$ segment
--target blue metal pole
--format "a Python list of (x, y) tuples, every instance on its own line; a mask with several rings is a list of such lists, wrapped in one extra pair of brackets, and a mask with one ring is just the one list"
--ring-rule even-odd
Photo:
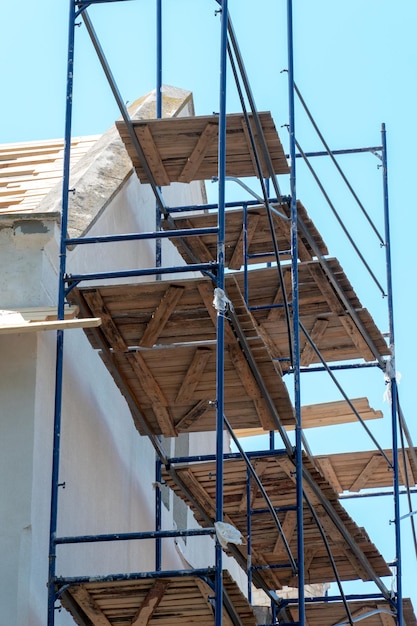
[(303, 515), (302, 428), (300, 382), (300, 360), (299, 355), (300, 345), (298, 277), (298, 249), (297, 216), (296, 181), (296, 164), (295, 115), (294, 96), (295, 92), (294, 73), (293, 20), (293, 11), (292, 0), (287, 0), (287, 35), (288, 57), (289, 122), (290, 160), (291, 167), (290, 178), (291, 208), (291, 239), (292, 261), (292, 308), (293, 330), (293, 348), (294, 400), (296, 423), (295, 437), (296, 451), (296, 482), (297, 504), (297, 542), (298, 564), (298, 590), (299, 622), (300, 626), (305, 626), (304, 562), (304, 538)]
[[(157, 64), (156, 73), (156, 115), (157, 119), (162, 118), (162, 0), (156, 0), (156, 38), (157, 42), (156, 57)], [(162, 243), (161, 239), (156, 239), (155, 244), (155, 258), (157, 267), (161, 267), (162, 263)], [(162, 217), (161, 210), (157, 202), (156, 204), (156, 230), (157, 232), (161, 230), (161, 221)], [(161, 275), (157, 275), (156, 280), (161, 279)]]
[[(162, 527), (162, 495), (159, 486), (162, 481), (162, 466), (161, 461), (157, 458), (155, 462), (155, 480), (156, 484), (155, 493), (155, 531), (161, 531)], [(161, 570), (162, 566), (162, 540), (160, 536), (157, 536), (155, 543), (155, 570)]]
[(396, 576), (397, 588), (396, 592), (397, 608), (397, 622), (399, 626), (403, 626), (402, 593), (402, 571), (401, 548), (400, 509), (399, 464), (398, 452), (397, 389), (395, 358), (395, 343), (392, 282), (392, 269), (390, 235), (389, 205), (388, 184), (387, 159), (386, 129), (383, 123), (381, 128), (382, 144), (382, 161), (383, 183), (384, 211), (385, 243), (388, 308), (391, 357), (388, 363), (389, 370), (385, 374), (389, 376), (391, 389), (392, 444), (393, 448), (393, 480), (394, 502), (395, 541), (396, 555)]
[[(162, 0), (156, 0), (156, 115), (157, 119), (162, 118)], [(162, 527), (162, 496), (161, 491), (158, 487), (162, 479), (162, 467), (160, 459), (157, 458), (155, 464), (155, 476), (156, 480), (155, 499), (155, 527), (158, 532)], [(155, 568), (158, 572), (162, 567), (162, 540), (158, 537), (155, 543)], [(156, 267), (162, 267), (162, 239), (158, 237), (155, 241), (155, 263)], [(161, 230), (161, 221), (162, 215), (158, 203), (156, 203), (155, 227), (157, 232)], [(155, 280), (161, 280), (162, 276), (158, 274)]]
[(251, 531), (252, 526), (251, 513), (251, 474), (249, 468), (247, 468), (247, 481), (246, 485), (247, 511), (247, 569), (248, 583), (247, 587), (248, 599), (249, 604), (252, 604), (252, 554)]
[[(219, 114), (218, 159), (218, 229), (217, 260), (218, 264), (217, 287), (224, 294), (225, 232), (225, 189), (226, 167), (226, 75), (227, 53), (228, 11), (228, 0), (222, 0), (221, 7), (220, 91)], [(224, 471), (223, 462), (224, 412), (224, 339), (225, 303), (221, 303), (217, 314), (216, 389), (217, 410), (216, 417), (216, 521), (223, 522), (223, 475)], [(216, 541), (215, 608), (215, 626), (222, 626), (223, 587), (222, 566), (222, 549), (218, 541)]]
[[(48, 626), (54, 626), (55, 607), (56, 545), (55, 541), (57, 532), (58, 504), (60, 445), (62, 405), (63, 363), (63, 353), (64, 335), (63, 330), (57, 331), (56, 348), (54, 419), (51, 488), (50, 517), (49, 548), (48, 595), (48, 611), (47, 622)], [(75, 0), (70, 0), (68, 36), (66, 107), (63, 176), (59, 272), (58, 297), (58, 319), (64, 319), (65, 287), (64, 277), (66, 270), (66, 246), (65, 242), (67, 234), (68, 214), (70, 161), (72, 110), (73, 78), (75, 34)]]
[(162, 0), (156, 0), (157, 4), (156, 9), (156, 22), (157, 46), (157, 61), (156, 92), (156, 115), (158, 119), (162, 118)]

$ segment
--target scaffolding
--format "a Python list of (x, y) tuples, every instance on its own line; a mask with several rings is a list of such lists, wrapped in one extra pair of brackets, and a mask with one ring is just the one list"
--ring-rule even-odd
[[(162, 118), (162, 0), (157, 0), (157, 114), (155, 120), (131, 120), (87, 11), (91, 6), (123, 0), (70, 0), (66, 119), (60, 252), (58, 318), (63, 321), (67, 304), (77, 305), (83, 318), (101, 318), (102, 326), (85, 329), (93, 348), (97, 350), (126, 399), (139, 434), (148, 438), (157, 453), (156, 485), (166, 485), (192, 509), (201, 529), (168, 531), (161, 524), (161, 490), (157, 489), (155, 530), (101, 535), (60, 536), (58, 532), (64, 343), (64, 330), (57, 330), (54, 436), (50, 521), (48, 626), (55, 625), (56, 602), (61, 602), (79, 625), (192, 623), (195, 615), (204, 624), (244, 626), (257, 623), (250, 607), (253, 587), (260, 588), (271, 602), (270, 624), (352, 624), (365, 617), (368, 625), (415, 624), (413, 609), (402, 593), (400, 513), (401, 483), (408, 494), (417, 481), (417, 458), (399, 403), (393, 350), (394, 338), (386, 142), (384, 125), (378, 147), (332, 151), (323, 138), (294, 80), (292, 2), (287, 0), (289, 152), (286, 156), (270, 113), (257, 110), (226, 0), (215, 1), (221, 23), (219, 113), (197, 117)], [(72, 103), (75, 29), (80, 18), (85, 25), (122, 116), (116, 125), (140, 182), (151, 186), (156, 202), (155, 232), (68, 237)], [(325, 243), (297, 194), (297, 166), (304, 161), (353, 248), (388, 303), (389, 345), (355, 292), (337, 259), (330, 257)], [(56, 575), (57, 550), (63, 545), (152, 539), (155, 543), (155, 570), (79, 577)], [(386, 255), (386, 278), (383, 287), (349, 234), (311, 164), (318, 156), (328, 156), (349, 188)], [(392, 570), (367, 535), (346, 512), (342, 500), (366, 487), (378, 495), (382, 488), (393, 488), (395, 535), (395, 592), (383, 580)], [(144, 240), (155, 241), (155, 267), (68, 275), (65, 261), (69, 247)], [(372, 369), (379, 368), (385, 376), (392, 407), (392, 450), (382, 449), (366, 422), (376, 414), (365, 398), (351, 399), (337, 379), (339, 371)], [(382, 168), (384, 232), (381, 236), (337, 162), (337, 154), (376, 153)], [(357, 420), (374, 445), (374, 452), (313, 456), (304, 432), (306, 428)], [(215, 538), (215, 567), (163, 571), (161, 554), (163, 538), (208, 535)], [(213, 179), (218, 183), (218, 201), (207, 205), (167, 207), (162, 191), (166, 185)], [(172, 457), (166, 453), (162, 440), (187, 432), (216, 431), (216, 454)], [(302, 407), (301, 379), (313, 372), (325, 372), (344, 400)], [(323, 144), (323, 152), (305, 153), (296, 138), (294, 99), (298, 98)], [(224, 567), (225, 550), (247, 574), (248, 590), (245, 598)], [(160, 242), (170, 238), (185, 261), (182, 265), (164, 267)], [(227, 74), (231, 71), (240, 98), (241, 113), (227, 113)], [(269, 432), (269, 448), (247, 453), (241, 437)], [(336, 583), (337, 594), (305, 598), (305, 584)], [(343, 582), (360, 579), (374, 583), (372, 593), (346, 594)], [(245, 200), (226, 201), (226, 184), (232, 182), (245, 193)], [(297, 588), (297, 598), (283, 600), (278, 592), (284, 586)], [(282, 194), (277, 176), (289, 176), (289, 195)], [(240, 179), (254, 177), (261, 190), (256, 192)], [(224, 430), (228, 433), (235, 451), (224, 452)], [(153, 282), (124, 283), (125, 278), (155, 277)], [(133, 329), (124, 316), (129, 301), (129, 315), (140, 321)], [(163, 364), (155, 348), (157, 342), (165, 346)], [(290, 391), (284, 379), (294, 381)], [(204, 395), (198, 388), (204, 378)]]

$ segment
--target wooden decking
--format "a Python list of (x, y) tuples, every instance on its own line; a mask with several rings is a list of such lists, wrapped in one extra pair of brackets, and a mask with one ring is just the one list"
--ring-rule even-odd
[[(368, 626), (397, 626), (397, 621), (393, 613), (393, 609), (387, 600), (377, 600), (365, 599), (363, 600), (349, 601), (348, 605), (353, 619), (362, 617), (362, 620), (357, 623)], [(307, 603), (306, 608), (306, 623), (310, 626), (340, 626), (349, 624), (345, 607), (342, 602), (320, 602), (318, 603)], [(403, 599), (403, 608), (404, 626), (414, 626), (417, 622), (410, 599)], [(295, 622), (298, 620), (298, 608), (295, 606), (290, 606), (289, 611)]]
[[(174, 182), (188, 183), (194, 180), (206, 180), (218, 176), (218, 115), (206, 116), (167, 118), (156, 120), (133, 121), (133, 129), (144, 155), (156, 185), (166, 186)], [(249, 134), (243, 114), (232, 114), (227, 116), (227, 136), (226, 175), (239, 177), (258, 176)], [(286, 158), (273, 121), (269, 112), (260, 112), (259, 118), (274, 174), (287, 174), (289, 170)], [(149, 179), (129, 134), (125, 122), (119, 121), (116, 125), (141, 183), (148, 183)], [(258, 134), (252, 116), (251, 125), (260, 158), (262, 177), (271, 177), (263, 154), (262, 141)]]
[[(90, 335), (94, 347), (102, 349), (103, 359), (111, 372), (117, 371), (124, 383), (124, 394), (127, 388), (136, 405), (142, 412), (153, 433), (174, 436), (182, 432), (215, 430), (216, 370), (216, 311), (213, 306), (213, 287), (209, 279), (191, 280), (147, 283), (109, 287), (80, 289), (72, 296), (80, 305), (83, 311), (98, 312), (103, 324), (96, 336)], [(265, 430), (275, 430), (278, 424), (268, 408), (261, 389), (231, 326), (227, 325), (225, 343), (225, 412), (233, 427), (252, 428), (261, 426)], [(267, 346), (254, 327), (250, 328), (250, 320), (245, 319), (247, 333), (250, 339), (250, 346), (256, 365), (281, 421), (285, 424), (293, 423), (293, 408), (278, 365), (272, 360)]]
[[(95, 581), (71, 586), (61, 597), (62, 605), (73, 614), (75, 622), (81, 626), (88, 624), (95, 626), (172, 626), (177, 623), (186, 626), (214, 626), (214, 613), (212, 601), (213, 587), (205, 580), (192, 576), (141, 579), (128, 581)], [(243, 626), (256, 626), (256, 621), (250, 605), (228, 573), (224, 571), (225, 600), (223, 606), (223, 625), (234, 626), (235, 622), (231, 609), (236, 612)]]
[[(324, 359), (328, 363), (353, 359), (363, 359), (371, 362), (375, 357), (360, 330), (328, 280), (319, 261), (301, 262), (298, 267), (299, 291), (299, 309), (300, 321), (321, 353)], [(264, 268), (251, 271), (249, 275), (248, 302), (255, 320), (270, 340), (270, 345), (274, 346), (273, 357), (284, 359), (288, 357), (288, 338), (283, 320), (284, 316), (282, 292), (279, 282), (276, 268)], [(327, 263), (337, 283), (380, 355), (389, 355), (389, 350), (385, 341), (368, 311), (363, 307), (341, 267), (336, 259), (328, 259)], [(305, 335), (301, 333), (300, 357), (301, 365), (306, 366), (320, 361)], [(291, 301), (291, 267), (283, 266), (283, 275), (287, 296)], [(243, 293), (244, 287), (244, 273), (235, 273), (234, 277)], [(285, 369), (285, 360), (281, 365)]]
[[(250, 207), (245, 214), (241, 209), (226, 210), (225, 265), (232, 270), (240, 270), (246, 260), (250, 264), (275, 261), (270, 222), (265, 207)], [(202, 263), (215, 261), (217, 257), (217, 234), (203, 234), (198, 236), (187, 237), (183, 240), (173, 237), (173, 242), (178, 248), (186, 263), (192, 263), (197, 259)], [(289, 260), (291, 247), (290, 220), (280, 216), (290, 217), (290, 210), (287, 202), (280, 205), (272, 205), (271, 218), (281, 260)], [(193, 215), (172, 216), (173, 224), (178, 229), (193, 229), (212, 228), (217, 226), (218, 216), (216, 211)], [(327, 248), (300, 200), (297, 204), (298, 216), (314, 241), (321, 255), (328, 255)], [(299, 258), (304, 261), (312, 260), (315, 254), (309, 243), (300, 233), (298, 239)], [(166, 229), (171, 228), (171, 223), (163, 221), (162, 226)], [(192, 251), (194, 259), (190, 256), (188, 249)], [(183, 246), (185, 240), (187, 248)]]
[[(304, 523), (306, 583), (333, 582), (335, 575), (325, 545), (318, 528), (317, 519), (322, 526), (342, 580), (364, 579), (369, 581), (369, 574), (328, 516), (321, 501), (306, 482), (304, 487), (315, 513), (315, 517), (308, 506), (304, 504)], [(261, 492), (253, 481), (251, 485), (251, 533), (252, 565), (256, 567), (271, 566), (257, 572), (269, 588), (278, 589), (285, 585), (297, 586), (297, 579), (290, 565), (289, 556)], [(286, 454), (257, 457), (251, 461), (273, 506), (277, 508), (277, 514), (292, 553), (297, 559), (296, 530), (296, 496), (293, 464)], [(206, 462), (176, 467), (176, 477), (180, 480), (173, 480), (169, 473), (164, 473), (163, 478), (179, 497), (183, 498), (192, 508), (197, 520), (203, 525), (207, 525), (207, 519), (200, 514), (203, 509), (212, 521), (215, 515), (216, 463)], [(379, 576), (390, 575), (390, 570), (384, 560), (368, 537), (364, 529), (358, 527), (338, 501), (337, 495), (327, 482), (306, 458), (305, 467), (353, 541), (359, 548), (372, 569)], [(224, 464), (224, 520), (236, 527), (247, 539), (247, 469), (244, 460), (227, 459)], [(247, 557), (246, 548), (242, 547), (243, 557)]]
[[(390, 461), (390, 464), (380, 451), (369, 451), (351, 452), (342, 454), (322, 455), (315, 457), (317, 463), (323, 473), (338, 493), (346, 492), (358, 492), (364, 489), (369, 489), (393, 487), (392, 450), (383, 450)], [(399, 483), (404, 486), (408, 485), (414, 487), (417, 483), (417, 468), (410, 450), (406, 449), (403, 454), (402, 450), (398, 450), (399, 468)]]
[[(215, 426), (216, 377), (215, 373), (216, 311), (213, 305), (213, 285), (208, 278), (200, 278), (77, 289), (72, 293), (71, 300), (79, 305), (84, 315), (103, 319), (98, 332), (89, 334), (93, 347), (101, 349), (104, 362), (112, 373), (116, 372), (123, 393), (130, 394), (152, 432), (170, 437), (185, 432), (213, 430)], [(225, 331), (225, 414), (235, 429), (257, 428), (275, 431), (278, 427), (277, 418), (284, 427), (294, 425), (293, 408), (280, 372), (289, 365), (288, 336), (282, 308), (275, 307), (281, 292), (275, 267), (252, 271), (249, 286), (249, 302), (265, 308), (250, 311), (243, 298), (244, 274), (240, 272), (226, 275), (226, 292), (234, 307)], [(355, 358), (372, 358), (358, 329), (337, 310), (338, 300), (320, 288), (315, 276), (320, 269), (314, 261), (300, 265), (300, 318), (313, 337), (318, 347), (329, 360)], [(338, 264), (334, 259), (331, 263), (352, 304), (373, 340), (383, 354), (388, 352), (386, 344), (367, 311), (363, 309)], [(302, 363), (306, 365), (319, 361), (305, 338), (302, 344)], [(269, 393), (277, 414), (272, 414), (265, 399), (265, 392)], [(290, 278), (290, 268), (284, 268), (284, 282)], [(248, 344), (243, 347), (239, 332), (245, 336)], [(252, 353), (254, 366), (248, 358), (248, 350)], [(261, 375), (264, 387), (260, 386), (257, 373)]]

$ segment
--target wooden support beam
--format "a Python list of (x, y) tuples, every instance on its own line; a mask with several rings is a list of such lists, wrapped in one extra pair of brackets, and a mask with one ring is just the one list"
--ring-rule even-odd
[[(208, 263), (214, 260), (213, 256), (208, 248), (204, 242), (202, 237), (193, 235), (189, 237), (184, 237), (184, 241), (190, 249), (200, 263)], [(194, 227), (192, 223), (189, 219), (182, 219), (182, 227), (185, 229), (193, 229)]]
[(396, 626), (397, 622), (397, 621), (394, 615), (389, 615), (386, 611), (392, 609), (389, 605), (380, 603), (377, 603), (376, 608), (381, 611), (379, 614), (380, 619), (382, 624), (382, 626)]
[(386, 462), (380, 455), (373, 455), (370, 460), (351, 485), (349, 489), (350, 492), (358, 492), (365, 487), (368, 480), (372, 475), (380, 463), (381, 459)]
[(188, 183), (195, 179), (194, 177), (206, 155), (207, 151), (210, 147), (213, 139), (218, 135), (218, 124), (208, 122), (198, 139), (196, 146), (187, 160), (178, 178), (178, 182)]
[[(289, 545), (293, 537), (297, 527), (297, 514), (295, 510), (286, 511), (284, 519), (281, 525), (282, 527), (282, 533), (286, 540)], [(279, 561), (283, 559), (287, 553), (281, 534), (279, 534), (273, 549), (273, 554), (275, 558)]]
[(135, 131), (150, 170), (152, 171), (155, 181), (158, 186), (166, 186), (170, 185), (170, 178), (167, 173), (148, 125), (144, 125), (140, 126), (135, 126)]
[[(270, 322), (274, 321), (277, 322), (285, 317), (285, 311), (284, 306), (278, 307), (274, 305), (283, 305), (284, 300), (283, 299), (282, 289), (280, 284), (278, 284), (277, 290), (272, 304), (275, 306), (269, 310), (267, 316), (267, 321)], [(287, 301), (290, 301), (292, 296), (292, 278), (290, 272), (286, 272), (284, 275), (284, 282), (285, 292), (287, 297)]]
[(253, 401), (260, 422), (264, 430), (275, 430), (275, 425), (272, 419), (266, 403), (263, 397), (260, 389), (255, 379), (248, 363), (238, 344), (236, 338), (232, 344), (228, 344), (227, 347), (231, 360), (248, 394)]
[(124, 352), (128, 350), (128, 347), (115, 324), (110, 313), (107, 308), (98, 290), (92, 290), (90, 291), (84, 291), (83, 296), (85, 301), (94, 315), (101, 318), (102, 322), (101, 328), (100, 330), (106, 341), (109, 347), (116, 351)]
[(183, 416), (175, 425), (177, 432), (182, 432), (186, 431), (191, 428), (195, 421), (197, 421), (211, 406), (210, 400), (201, 400), (197, 403), (186, 413)]
[(339, 550), (346, 557), (359, 577), (364, 581), (369, 580), (369, 575), (355, 556), (346, 543), (336, 527), (321, 506), (318, 506), (314, 509), (329, 542), (331, 551)]
[[(243, 225), (236, 243), (230, 260), (228, 264), (229, 269), (234, 270), (239, 270), (243, 264), (244, 260), (244, 228)], [(247, 249), (249, 249), (252, 239), (256, 231), (260, 216), (256, 213), (249, 213), (247, 217), (247, 230), (246, 237)], [(226, 222), (227, 220), (227, 214), (226, 216)]]
[[(414, 477), (413, 471), (411, 465), (410, 460), (407, 449), (404, 450), (404, 456), (402, 449), (398, 449), (398, 458), (399, 472), (401, 480), (401, 484), (405, 486), (408, 484), (412, 487), (417, 483), (416, 479)], [(404, 457), (405, 455), (405, 464), (404, 461)], [(408, 483), (407, 482), (408, 477)]]
[(340, 322), (344, 327), (347, 333), (363, 358), (367, 361), (373, 361), (375, 357), (369, 348), (363, 336), (350, 316), (346, 313), (345, 309), (331, 285), (322, 268), (318, 264), (312, 263), (307, 265), (310, 273), (314, 279), (319, 289), (329, 306), (331, 311), (337, 316)]
[(176, 404), (182, 404), (188, 401), (192, 400), (195, 390), (203, 374), (207, 364), (213, 354), (212, 348), (200, 347), (195, 350), (193, 358), (185, 376), (182, 381), (182, 383), (177, 395), (176, 400)]
[(339, 320), (342, 324), (347, 332), (350, 336), (353, 342), (361, 355), (365, 361), (372, 361), (376, 359), (374, 355), (369, 348), (365, 340), (351, 317), (347, 314), (342, 314), (344, 315), (339, 316)]
[(147, 326), (139, 343), (140, 346), (151, 348), (156, 342), (158, 338), (161, 334), (166, 324), (182, 295), (184, 291), (184, 287), (180, 285), (170, 285), (164, 293)]
[(132, 621), (130, 626), (147, 626), (156, 609), (160, 603), (164, 595), (169, 584), (170, 583), (156, 580), (143, 601)]
[[(317, 356), (313, 348), (307, 338), (302, 332), (300, 335), (300, 364), (303, 366), (307, 366), (317, 359)], [(310, 333), (310, 338), (317, 347), (327, 328), (329, 323), (328, 319), (318, 318), (315, 322)]]
[[(261, 480), (264, 473), (269, 466), (269, 462), (264, 460), (255, 460), (253, 466), (256, 473), (257, 477)], [(258, 486), (255, 481), (251, 479), (250, 494), (250, 498), (249, 509), (252, 509), (253, 504), (255, 500), (258, 490)], [(238, 509), (239, 513), (244, 513), (248, 510), (247, 498), (247, 494), (246, 483), (244, 489), (240, 503)]]
[[(257, 178), (261, 177), (269, 177), (269, 172), (265, 160), (262, 149), (257, 150), (259, 161), (259, 165), (261, 169), (261, 174), (259, 173), (257, 164), (254, 153), (254, 148), (252, 144), (251, 137), (249, 130), (246, 123), (246, 119), (242, 118), (241, 123), (244, 135), (246, 140), (248, 153), (252, 162), (254, 172)], [(255, 149), (260, 148), (256, 129), (253, 123), (249, 122), (251, 126), (253, 142), (255, 146)]]
[(340, 494), (344, 491), (339, 481), (330, 459), (327, 457), (323, 457), (325, 458), (316, 459), (316, 462), (319, 468), (325, 477), (337, 493)]
[[(216, 517), (216, 507), (213, 499), (194, 475), (190, 468), (181, 468), (181, 470), (177, 472), (180, 479), (197, 504), (206, 514), (214, 523)], [(223, 521), (235, 526), (229, 515), (225, 513), (224, 516)]]
[(83, 586), (77, 585), (70, 588), (70, 593), (85, 614), (92, 622), (96, 626), (111, 626), (111, 624), (87, 590)]
[(118, 366), (115, 362), (115, 355), (109, 349), (103, 349), (98, 352), (100, 357), (115, 381), (125, 398), (129, 406), (134, 424), (139, 433), (143, 434), (144, 430), (148, 433), (152, 431), (151, 425), (149, 423), (146, 419), (142, 408), (139, 404), (138, 400), (127, 379), (124, 374), (120, 371)]
[(126, 356), (133, 370), (137, 376), (146, 394), (150, 400), (152, 405), (152, 409), (156, 417), (162, 433), (165, 437), (174, 437), (178, 434), (174, 426), (172, 417), (169, 410), (169, 404), (164, 394), (153, 375), (141, 353), (137, 351), (129, 353)]

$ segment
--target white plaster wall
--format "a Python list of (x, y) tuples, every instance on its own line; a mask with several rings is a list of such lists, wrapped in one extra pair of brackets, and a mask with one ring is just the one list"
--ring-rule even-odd
[[(65, 482), (65, 489), (60, 489), (59, 502), (58, 535), (90, 534), (154, 529), (154, 468), (155, 452), (149, 440), (137, 434), (127, 403), (81, 329), (65, 332), (65, 349), (60, 482)], [(37, 626), (45, 623), (48, 534), (52, 421), (55, 338), (53, 333), (45, 333), (39, 336), (36, 395), (35, 438), (32, 509), (34, 558), (31, 566), (30, 625)], [(155, 570), (154, 541), (61, 546), (57, 550), (57, 574), (67, 576), (103, 574)], [(134, 173), (91, 228), (89, 235), (150, 231), (154, 230), (155, 200), (148, 186), (141, 185)], [(68, 253), (67, 266), (69, 272), (73, 273), (155, 267), (154, 244), (151, 240), (119, 244), (108, 244), (78, 247)], [(163, 540), (163, 569), (181, 569), (189, 565), (202, 567), (214, 564), (214, 542), (208, 538), (184, 541)], [(56, 302), (56, 270), (58, 259), (57, 241), (52, 240), (44, 252), (41, 292), (50, 303)], [(202, 202), (200, 184), (190, 185), (175, 185), (163, 191), (168, 205), (198, 204)], [(214, 451), (215, 434), (201, 436), (196, 433), (190, 437), (190, 450), (196, 453)], [(169, 240), (163, 240), (163, 265), (183, 265), (183, 260)], [(169, 510), (163, 507), (163, 528), (174, 528), (172, 497)], [(56, 616), (56, 626), (64, 626), (74, 623), (64, 610)], [(189, 511), (187, 522), (189, 528), (198, 526)], [(156, 280), (153, 276), (141, 280)]]
[[(54, 332), (0, 336), (0, 465), (0, 545), (2, 557), (0, 568), (0, 604), (5, 625), (42, 626), (46, 624), (51, 466), (53, 427), (56, 341)], [(58, 535), (91, 534), (154, 529), (154, 449), (147, 438), (139, 436), (124, 398), (82, 330), (65, 331), (60, 481), (66, 483), (59, 493)], [(0, 231), (0, 260), (4, 269), (0, 278), (1, 308), (57, 304), (58, 227), (52, 221), (33, 220), (22, 225), (11, 223)], [(154, 541), (74, 545), (57, 547), (57, 574), (65, 576), (91, 575), (154, 570)], [(155, 201), (148, 187), (141, 185), (133, 174), (94, 224), (89, 234), (100, 234), (149, 231), (154, 229)], [(72, 273), (155, 267), (153, 241), (120, 244), (81, 246), (68, 253), (67, 270)], [(163, 540), (163, 568), (205, 567), (214, 564), (214, 543), (209, 537), (184, 541)], [(202, 203), (200, 184), (190, 185), (173, 185), (163, 191), (168, 206)], [(215, 438), (213, 434), (190, 435), (190, 453), (214, 452)], [(183, 265), (183, 260), (169, 240), (163, 240), (163, 265)], [(174, 528), (172, 494), (169, 509), (163, 508), (163, 528)], [(70, 626), (74, 621), (63, 611), (56, 614), (56, 626)], [(192, 515), (188, 511), (187, 528), (198, 527)]]
[[(0, 335), (0, 555), (0, 587), (1, 625), (29, 624), (30, 571), (32, 559), (32, 476), (35, 429), (34, 419), (36, 396), (37, 346), (37, 334)], [(12, 219), (2, 215), (0, 222), (0, 309), (12, 309), (24, 306), (39, 306), (42, 300), (40, 292), (44, 248), (54, 233), (55, 221), (53, 216), (35, 219), (16, 216)]]
[(27, 598), (29, 587), (29, 572), (28, 565), (31, 559), (31, 483), (33, 446), (36, 349), (36, 336), (16, 335), (0, 335), (0, 520), (0, 603), (1, 611), (0, 624), (25, 624), (22, 614), (20, 597)]
[[(121, 190), (112, 200), (88, 232), (88, 236), (142, 232), (151, 232), (155, 231), (156, 209), (156, 201), (149, 185), (142, 185), (133, 172)], [(155, 267), (155, 240), (140, 240), (131, 242), (99, 244), (78, 246), (68, 255), (68, 269), (74, 274), (85, 272), (86, 266), (89, 272), (125, 270)], [(200, 183), (194, 182), (189, 185), (175, 184), (162, 189), (162, 193), (167, 206), (192, 206), (202, 203)], [(184, 264), (183, 259), (171, 242), (162, 238), (162, 265), (176, 267)], [(138, 278), (106, 280), (106, 283), (116, 282), (137, 282), (141, 280), (154, 281), (155, 276)], [(192, 278), (193, 274), (186, 273), (180, 275)], [(174, 278), (173, 273), (168, 276)]]

